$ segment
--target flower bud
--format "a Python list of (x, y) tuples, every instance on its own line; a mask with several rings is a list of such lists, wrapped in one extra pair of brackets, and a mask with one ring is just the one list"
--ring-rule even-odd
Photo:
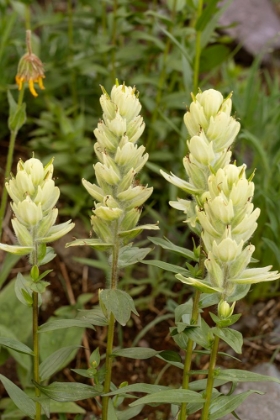
[(227, 301), (221, 300), (218, 305), (218, 315), (221, 319), (225, 319), (230, 317), (233, 313), (235, 305), (236, 302), (235, 302), (230, 306)]
[(187, 143), (191, 154), (197, 161), (202, 163), (202, 164), (207, 166), (208, 165), (214, 160), (215, 156), (215, 154), (213, 150), (213, 144), (211, 141), (208, 145), (200, 136), (193, 136), (189, 142)]
[(210, 119), (210, 117), (216, 115), (220, 109), (222, 104), (224, 100), (222, 95), (220, 92), (213, 89), (210, 89), (203, 92), (199, 92), (196, 96), (196, 100), (200, 103), (203, 108), (205, 115), (207, 119)]
[(232, 261), (239, 256), (242, 250), (243, 245), (243, 241), (241, 241), (238, 245), (235, 241), (228, 237), (228, 238), (223, 239), (218, 245), (214, 239), (213, 243), (212, 252), (213, 250), (213, 255), (221, 261), (224, 262), (230, 262)]

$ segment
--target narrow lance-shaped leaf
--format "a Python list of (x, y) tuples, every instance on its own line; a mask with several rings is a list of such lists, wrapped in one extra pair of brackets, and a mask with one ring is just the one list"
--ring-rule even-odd
[(79, 383), (65, 383), (55, 382), (48, 386), (43, 386), (35, 382), (36, 387), (44, 394), (50, 398), (56, 401), (61, 402), (77, 401), (94, 397), (100, 395), (100, 392), (96, 390), (91, 386)]
[(34, 418), (36, 412), (35, 405), (34, 401), (29, 397), (18, 387), (12, 382), (9, 379), (2, 375), (0, 375), (0, 379), (2, 382), (8, 394), (16, 406), (26, 415), (32, 418)]

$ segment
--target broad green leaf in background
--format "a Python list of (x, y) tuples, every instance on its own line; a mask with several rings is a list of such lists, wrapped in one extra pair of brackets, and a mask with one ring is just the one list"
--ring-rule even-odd
[[(29, 347), (17, 340), (13, 338), (4, 337), (0, 336), (0, 347), (2, 346), (15, 350), (20, 353), (24, 353), (26, 354), (33, 355), (33, 351)], [(1, 325), (0, 327), (0, 335), (1, 333)]]
[(29, 397), (18, 387), (12, 382), (9, 379), (2, 375), (0, 375), (0, 379), (6, 390), (8, 394), (13, 401), (16, 406), (25, 414), (30, 417), (34, 418), (36, 412), (35, 405), (34, 401)]
[(66, 362), (74, 357), (77, 351), (77, 346), (70, 346), (68, 347), (63, 347), (52, 354), (41, 363), (39, 367), (39, 372), (41, 381), (43, 381), (50, 378), (54, 373), (60, 370), (68, 364), (64, 362), (66, 361)]
[(15, 338), (22, 342), (26, 342), (32, 331), (32, 309), (20, 304), (15, 294), (14, 289), (15, 280), (9, 282), (7, 286), (1, 290), (0, 295), (0, 325), (2, 325), (12, 332)]
[[(71, 327), (73, 328), (67, 328), (45, 332), (39, 335), (39, 341), (40, 357), (42, 361), (48, 358), (49, 356), (63, 347), (76, 346), (78, 351), (79, 346), (81, 345), (82, 339), (84, 332), (84, 328)], [(76, 352), (69, 354), (69, 357), (65, 358), (65, 366), (74, 358)], [(52, 321), (53, 317), (49, 320)]]
[(21, 258), (19, 255), (8, 253), (6, 253), (4, 258), (1, 264), (0, 279), (0, 288), (2, 285), (6, 280), (11, 271), (11, 270), (19, 260)]

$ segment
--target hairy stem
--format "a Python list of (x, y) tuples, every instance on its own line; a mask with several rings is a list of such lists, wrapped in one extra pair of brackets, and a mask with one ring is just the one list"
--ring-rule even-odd
[[(113, 344), (115, 325), (115, 318), (112, 312), (110, 314), (108, 327), (107, 340), (106, 351), (105, 372), (105, 376), (104, 387), (103, 392), (106, 393), (110, 392), (110, 388), (112, 371), (112, 365), (113, 361), (112, 356), (113, 348)], [(111, 274), (110, 283), (110, 289), (116, 289), (118, 280), (118, 268), (119, 246), (119, 242), (117, 234), (118, 232), (118, 226), (116, 222), (115, 235), (115, 244), (113, 249), (112, 260)], [(108, 420), (108, 411), (109, 397), (106, 396), (102, 398), (102, 420)]]
[[(38, 325), (39, 311), (38, 298), (39, 296), (37, 292), (32, 292), (33, 306), (33, 350), (34, 354), (33, 371), (33, 378), (36, 383), (40, 383), (39, 370), (39, 344)], [(38, 262), (38, 244), (36, 240), (36, 229), (34, 229), (32, 233), (34, 245), (35, 245), (31, 255), (32, 257), (32, 262), (33, 266), (37, 266)], [(35, 420), (41, 420), (41, 404), (38, 402), (36, 402), (36, 411)], [(37, 398), (41, 395), (40, 391), (35, 385), (35, 394)]]
[[(16, 139), (18, 131), (17, 130), (13, 130), (10, 134), (10, 139), (8, 153), (6, 166), (5, 170), (5, 174), (4, 176), (5, 180), (9, 178), (11, 170), (12, 163), (15, 144)], [(3, 188), (2, 193), (0, 211), (0, 238), (1, 240), (3, 225), (3, 221), (5, 213), (7, 202), (7, 196), (8, 196), (6, 188)], [(18, 103), (17, 105), (19, 109), (23, 101), (24, 93), (24, 87), (20, 90), (18, 98)]]
[[(194, 341), (189, 338), (187, 345), (184, 366), (183, 374), (183, 378), (182, 389), (189, 389), (189, 371), (191, 370), (191, 366), (193, 350)], [(191, 321), (191, 325), (196, 325), (198, 321), (199, 317), (199, 303), (201, 292), (196, 289), (193, 301), (192, 314)], [(202, 238), (200, 238), (200, 250), (199, 265), (199, 269), (201, 273), (201, 278), (203, 278), (205, 274), (205, 269), (204, 262), (205, 258)], [(180, 415), (179, 420), (187, 420), (187, 403), (183, 403), (181, 407)]]
[[(32, 295), (33, 299), (33, 349), (34, 355), (33, 374), (33, 378), (36, 383), (40, 383), (39, 370), (39, 353), (38, 330), (38, 293), (34, 291)], [(35, 420), (40, 420), (41, 418), (41, 404), (38, 402), (36, 402), (36, 411)], [(36, 386), (35, 388), (35, 393), (36, 397), (40, 397), (40, 391)]]
[(211, 400), (213, 388), (214, 380), (214, 374), (216, 363), (217, 356), (218, 352), (219, 342), (219, 337), (215, 336), (215, 337), (212, 348), (211, 353), (210, 361), (208, 371), (208, 376), (206, 389), (205, 398), (205, 402), (202, 413), (201, 420), (208, 420), (209, 416), (209, 411)]
[[(193, 350), (193, 346), (194, 342), (189, 337), (187, 345), (184, 365), (182, 389), (188, 389), (189, 387), (189, 373), (191, 366)], [(199, 306), (200, 292), (196, 289), (194, 297), (192, 314), (191, 323), (192, 325), (196, 325), (198, 320), (199, 314)], [(181, 407), (180, 415), (179, 420), (186, 420), (187, 416), (187, 403), (183, 403)]]

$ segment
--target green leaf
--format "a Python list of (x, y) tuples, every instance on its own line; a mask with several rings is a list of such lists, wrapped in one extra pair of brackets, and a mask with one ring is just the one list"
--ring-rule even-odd
[(243, 339), (242, 334), (238, 331), (228, 328), (222, 328), (214, 327), (212, 330), (214, 334), (227, 343), (236, 353), (241, 354), (242, 352)]
[(216, 6), (219, 0), (210, 0), (208, 3), (207, 7), (205, 8), (197, 21), (195, 27), (197, 31), (203, 31), (208, 23), (209, 22), (213, 19), (213, 16), (218, 9), (217, 6)]
[(211, 45), (204, 49), (203, 49), (200, 60), (200, 67), (202, 72), (208, 72), (220, 65), (225, 61), (226, 61), (230, 53), (230, 52), (229, 48), (223, 45)]
[(131, 407), (125, 410), (121, 411), (117, 411), (117, 416), (118, 420), (129, 420), (134, 418), (142, 411), (143, 405), (140, 405), (136, 407)]
[(139, 347), (132, 347), (134, 348), (129, 348), (118, 350), (113, 351), (112, 356), (117, 357), (115, 356), (120, 356), (135, 359), (140, 359), (142, 360), (150, 358), (160, 353), (160, 351), (157, 351), (149, 348)]
[[(118, 261), (118, 266), (119, 268), (123, 268), (136, 263), (144, 259), (146, 256), (151, 250), (151, 248), (144, 248), (132, 247), (131, 244), (120, 249)], [(111, 263), (112, 257), (111, 255), (108, 262)]]
[(50, 400), (50, 412), (53, 413), (63, 413), (82, 414), (86, 414), (86, 412), (84, 409), (73, 402), (59, 402)]
[(169, 350), (163, 350), (165, 351), (161, 351), (159, 354), (162, 359), (167, 361), (170, 362), (176, 362), (180, 363), (182, 362), (182, 358), (181, 357), (177, 352)]
[(94, 397), (102, 394), (98, 391), (96, 391), (94, 387), (87, 385), (79, 383), (69, 383), (55, 382), (47, 386), (43, 386), (35, 382), (36, 387), (44, 394), (50, 398), (56, 401), (61, 402), (72, 402), (90, 398), (94, 398)]
[[(31, 355), (29, 352), (18, 352), (18, 350), (12, 348), (7, 346), (6, 348), (8, 352), (26, 372), (31, 372), (32, 365), (31, 361), (31, 357), (32, 351), (26, 345), (25, 347), (31, 351)], [(25, 345), (21, 343), (17, 339), (15, 334), (12, 330), (11, 328), (4, 326), (0, 324), (0, 335), (4, 340), (7, 339), (11, 340), (15, 343), (19, 343), (23, 346)], [(2, 351), (4, 354), (3, 350)]]
[(39, 327), (39, 333), (50, 331), (67, 328), (77, 327), (94, 329), (94, 327), (89, 323), (85, 321), (78, 319), (56, 319), (52, 321), (48, 321), (47, 323), (43, 324)]
[(89, 310), (83, 309), (85, 310), (78, 310), (78, 314), (77, 314), (76, 318), (92, 324), (98, 326), (104, 326), (108, 325), (108, 321), (106, 317), (104, 315), (100, 307), (98, 306), (94, 308)]
[(164, 249), (172, 251), (178, 253), (183, 256), (194, 261), (198, 262), (198, 258), (196, 257), (195, 256), (193, 252), (189, 250), (182, 247), (180, 247), (174, 244), (166, 238), (164, 238), (148, 237), (149, 240), (156, 245), (160, 246)]
[(131, 408), (140, 404), (162, 403), (177, 404), (187, 403), (189, 402), (196, 403), (205, 402), (204, 398), (200, 394), (193, 391), (181, 389), (171, 389), (158, 392), (154, 393), (138, 399), (138, 400), (130, 404)]
[(93, 378), (93, 376), (92, 372), (91, 372), (87, 369), (71, 369), (71, 371), (72, 371), (83, 377), (89, 378)]
[(16, 296), (14, 290), (15, 281), (13, 280), (4, 288), (2, 290), (0, 294), (0, 325), (4, 326), (13, 333), (15, 338), (22, 342), (26, 342), (31, 333), (32, 329), (32, 309), (27, 307), (23, 305), (20, 305)]
[(8, 100), (10, 108), (9, 111), (9, 116), (8, 123), (9, 129), (13, 132), (18, 132), (21, 127), (23, 126), (26, 121), (26, 105), (27, 104), (23, 103), (19, 106), (18, 106), (9, 90), (8, 93)]
[[(15, 293), (19, 301), (24, 305), (28, 307), (31, 307), (33, 303), (32, 291), (30, 287), (31, 281), (32, 280), (26, 278), (19, 272), (16, 279), (15, 284)], [(41, 304), (41, 300), (40, 298), (40, 302)]]
[(4, 258), (4, 259), (1, 264), (0, 281), (0, 287), (1, 287), (3, 283), (4, 283), (11, 271), (11, 270), (19, 260), (21, 257), (18, 255), (7, 253)]
[(275, 382), (280, 384), (280, 380), (278, 378), (260, 374), (257, 373), (244, 370), (232, 369), (222, 369), (217, 372), (216, 378), (223, 380), (227, 380), (227, 382), (267, 382), (265, 381), (271, 382)]
[(116, 411), (114, 407), (113, 403), (111, 399), (109, 399), (108, 404), (108, 419), (113, 420), (118, 420), (116, 413)]
[(184, 274), (182, 275), (189, 276), (190, 274), (191, 273), (187, 270), (179, 266), (178, 266), (168, 263), (158, 260), (147, 260), (143, 261), (140, 261), (144, 264), (155, 266), (164, 270), (164, 271), (168, 271), (170, 272)]
[(65, 362), (69, 357), (71, 358), (71, 353), (76, 353), (77, 349), (77, 346), (71, 346), (67, 347), (64, 347), (56, 351), (47, 358), (41, 363), (39, 369), (41, 382), (49, 378), (56, 372), (60, 370), (65, 366)]
[(250, 390), (236, 395), (224, 396), (220, 396), (214, 400), (211, 404), (209, 412), (209, 420), (217, 420), (222, 418), (227, 414), (232, 412), (249, 396), (254, 393), (261, 394), (259, 395), (263, 394), (262, 392), (255, 390)]
[(35, 417), (36, 410), (34, 401), (29, 397), (18, 387), (6, 377), (0, 374), (0, 379), (2, 382), (8, 394), (13, 401), (16, 406), (25, 414), (30, 417), (33, 418)]
[(138, 384), (134, 384), (123, 387), (106, 394), (104, 395), (108, 396), (112, 396), (122, 394), (132, 393), (137, 392), (150, 394), (151, 393), (159, 392), (164, 390), (168, 390), (169, 388), (165, 386), (147, 384), (145, 383), (136, 383)]
[(140, 225), (134, 228), (125, 231), (121, 231), (117, 234), (122, 238), (132, 238), (136, 236), (144, 230), (159, 230), (159, 227), (155, 224), (146, 224), (144, 225)]
[(101, 251), (108, 250), (112, 248), (113, 244), (103, 243), (98, 239), (93, 239), (78, 239), (66, 244), (65, 247), (78, 246), (89, 246), (93, 248)]
[(3, 346), (17, 351), (17, 352), (33, 355), (33, 351), (27, 346), (19, 341), (15, 339), (6, 337), (0, 337), (0, 346)]
[(99, 297), (102, 302), (110, 315), (111, 311), (116, 319), (123, 327), (127, 323), (130, 318), (131, 312), (137, 315), (139, 314), (136, 310), (133, 299), (126, 292), (116, 289), (106, 289), (101, 291)]
[[(84, 328), (72, 327), (74, 328), (68, 328), (50, 331), (40, 334), (39, 346), (40, 350), (40, 354), (41, 360), (45, 360), (47, 358), (53, 353), (63, 347), (73, 346), (77, 346), (77, 351), (82, 342), (82, 338), (84, 333)], [(69, 363), (74, 357), (71, 353), (69, 357), (65, 359), (65, 365)], [(51, 318), (50, 321), (54, 319), (56, 318)]]

